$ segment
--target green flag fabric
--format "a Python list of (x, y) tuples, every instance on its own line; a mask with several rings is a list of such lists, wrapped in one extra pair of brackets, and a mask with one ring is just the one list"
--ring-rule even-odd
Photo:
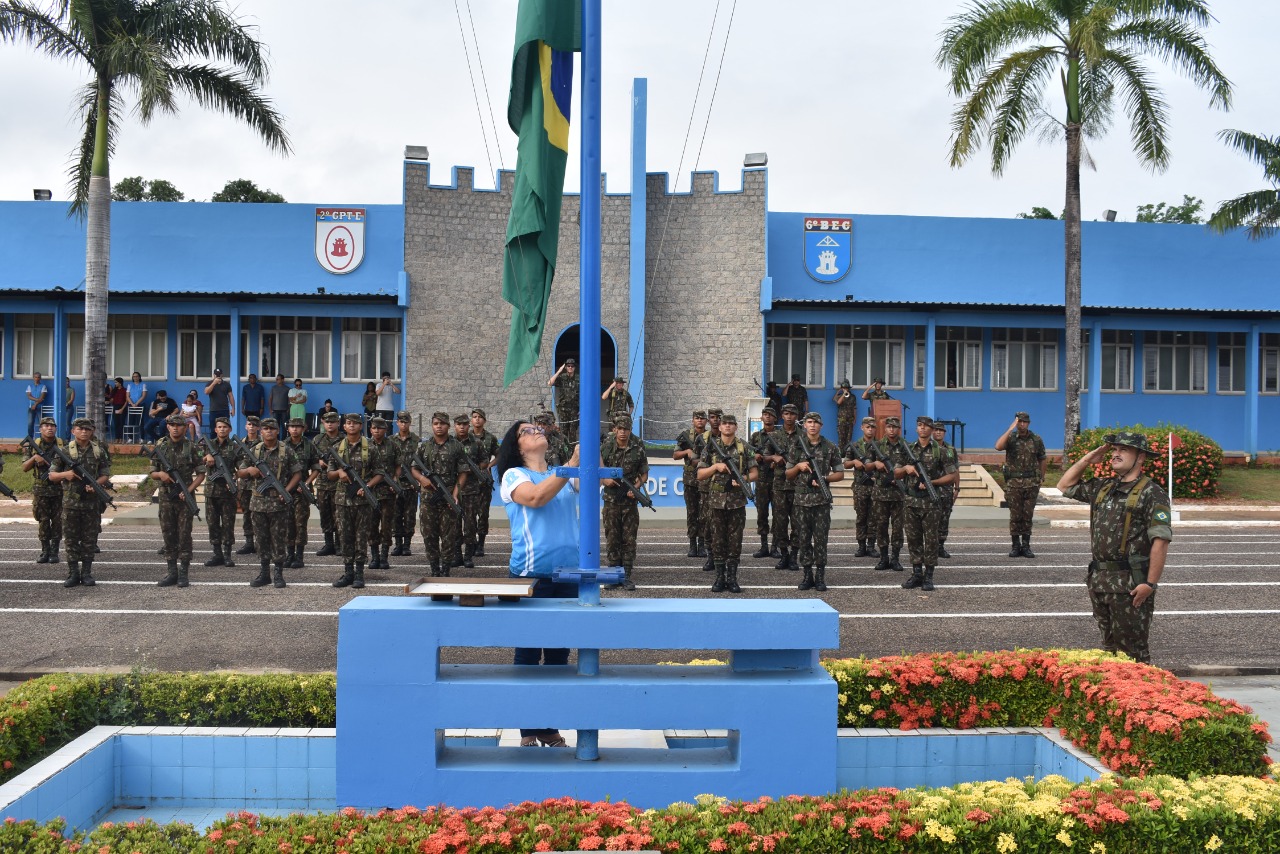
[(519, 138), (515, 181), (503, 263), (503, 299), (512, 305), (512, 318), (503, 386), (508, 386), (536, 364), (540, 351), (556, 260), (562, 195), (567, 156), (574, 53), (580, 49), (581, 0), (521, 0), (517, 15), (516, 35), (507, 121)]

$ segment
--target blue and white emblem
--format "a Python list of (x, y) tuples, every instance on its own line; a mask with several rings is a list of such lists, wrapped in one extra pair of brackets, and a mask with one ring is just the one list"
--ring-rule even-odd
[(851, 267), (852, 251), (852, 217), (836, 217), (806, 216), (804, 222), (804, 265), (809, 275), (818, 282), (832, 283), (842, 280), (848, 273)]

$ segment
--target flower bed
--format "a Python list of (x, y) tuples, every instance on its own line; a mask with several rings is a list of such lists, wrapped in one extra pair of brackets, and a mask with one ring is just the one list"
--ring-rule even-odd
[(348, 809), (340, 813), (269, 818), (246, 813), (230, 814), (203, 834), (179, 823), (163, 827), (149, 822), (108, 825), (63, 840), (61, 822), (0, 824), (0, 849), (9, 854), (44, 852), (218, 852), (292, 854), (315, 852), (501, 852), (652, 849), (670, 852), (889, 852), (992, 851), (1001, 854), (1072, 851), (1105, 854), (1125, 852), (1272, 852), (1280, 848), (1280, 786), (1268, 779), (1208, 776), (1190, 782), (1163, 775), (1123, 780), (1112, 777), (1079, 786), (1056, 776), (1034, 783), (1014, 780), (963, 785), (938, 790), (860, 790), (822, 798), (792, 797), (733, 803), (707, 795), (660, 810), (639, 811), (623, 803), (594, 803), (564, 798), (497, 809), (406, 808), (367, 814)]
[[(1144, 472), (1168, 491), (1168, 449), (1170, 433), (1182, 442), (1173, 452), (1174, 481), (1172, 494), (1174, 498), (1209, 498), (1218, 494), (1218, 483), (1223, 464), (1223, 453), (1221, 447), (1207, 436), (1182, 426), (1161, 423), (1151, 427), (1136, 425), (1121, 427), (1102, 427), (1081, 431), (1065, 453), (1064, 467), (1070, 465), (1104, 442), (1104, 435), (1120, 432), (1136, 432), (1146, 436), (1152, 449), (1144, 465)], [(1109, 462), (1104, 461), (1085, 470), (1085, 477), (1109, 477), (1113, 475)]]

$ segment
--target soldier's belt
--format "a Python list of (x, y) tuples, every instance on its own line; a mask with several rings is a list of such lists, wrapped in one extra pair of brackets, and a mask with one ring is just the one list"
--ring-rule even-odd
[(1005, 473), (1006, 478), (1015, 479), (1015, 478), (1028, 479), (1036, 479), (1039, 475), (1038, 471), (1007, 471)]
[(1091, 571), (1105, 571), (1126, 572), (1135, 569), (1140, 569), (1145, 571), (1149, 561), (1144, 558), (1132, 558), (1127, 560), (1107, 561), (1091, 561), (1089, 567)]

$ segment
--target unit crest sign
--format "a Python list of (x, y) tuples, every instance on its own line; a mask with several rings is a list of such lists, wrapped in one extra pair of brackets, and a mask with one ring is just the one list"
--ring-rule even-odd
[(315, 254), (318, 261), (325, 270), (335, 274), (346, 274), (356, 269), (363, 260), (365, 247), (365, 224), (366, 210), (362, 208), (316, 208)]
[(850, 270), (852, 254), (852, 217), (806, 216), (804, 220), (804, 263), (807, 273), (815, 280), (826, 283), (834, 283), (844, 278)]

